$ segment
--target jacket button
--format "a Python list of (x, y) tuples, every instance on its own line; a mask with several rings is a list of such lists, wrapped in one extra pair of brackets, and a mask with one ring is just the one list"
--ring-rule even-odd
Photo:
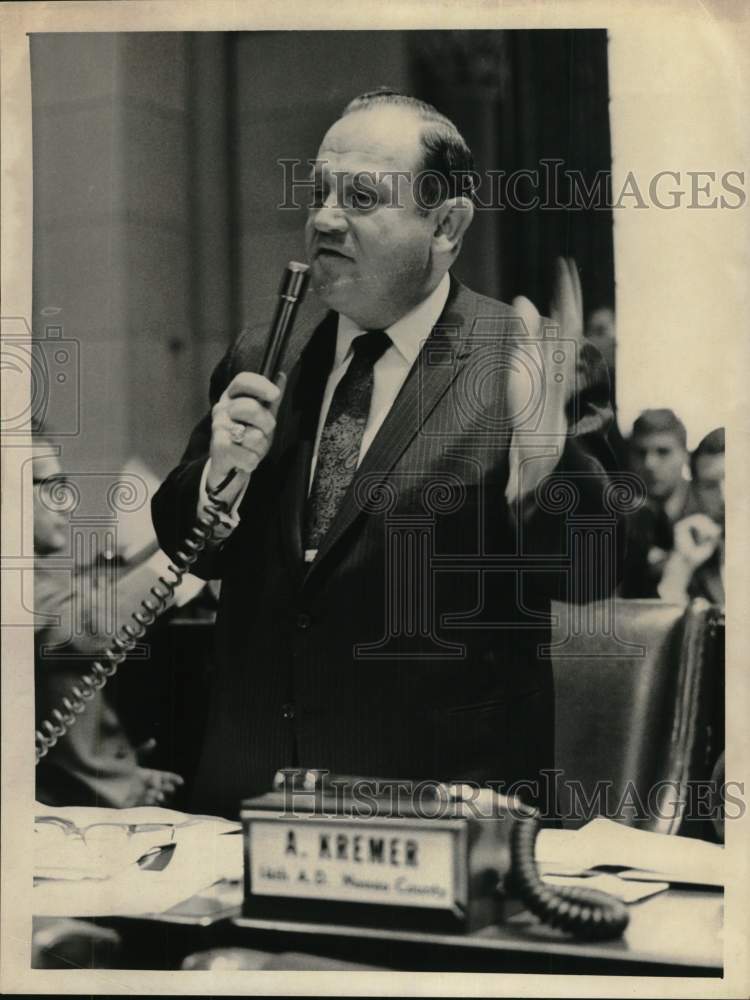
[(295, 709), (293, 703), (285, 703), (282, 707), (282, 717), (285, 719), (290, 720), (295, 717)]
[(312, 623), (312, 619), (310, 615), (303, 612), (298, 615), (297, 620), (297, 628), (304, 630), (309, 629)]

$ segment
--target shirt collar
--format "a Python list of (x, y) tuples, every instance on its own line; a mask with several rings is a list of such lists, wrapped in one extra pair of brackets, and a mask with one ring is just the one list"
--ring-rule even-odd
[[(405, 362), (411, 366), (416, 359), (423, 344), (442, 313), (450, 291), (450, 280), (447, 272), (430, 295), (406, 314), (385, 330)], [(334, 368), (342, 364), (349, 354), (353, 340), (366, 331), (348, 317), (340, 313), (339, 317)]]

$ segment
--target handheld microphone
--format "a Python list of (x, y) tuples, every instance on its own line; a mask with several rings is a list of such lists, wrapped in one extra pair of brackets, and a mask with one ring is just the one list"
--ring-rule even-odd
[[(279, 368), (284, 349), (291, 331), (297, 309), (304, 297), (309, 277), (309, 265), (290, 260), (284, 271), (280, 288), (278, 302), (259, 373), (271, 381), (275, 381), (279, 374)], [(208, 494), (215, 503), (218, 496), (229, 484), (238, 472), (233, 468), (218, 486)]]
[(296, 311), (304, 296), (309, 278), (309, 266), (295, 261), (290, 261), (285, 268), (279, 292), (279, 299), (261, 367), (260, 374), (272, 381), (277, 379), (279, 363), (290, 332)]

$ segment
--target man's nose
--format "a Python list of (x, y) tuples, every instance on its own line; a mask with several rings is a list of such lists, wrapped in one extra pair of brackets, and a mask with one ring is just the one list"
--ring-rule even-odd
[(347, 224), (346, 215), (342, 207), (337, 204), (333, 192), (329, 197), (315, 212), (313, 218), (314, 227), (321, 232), (342, 232), (346, 230)]

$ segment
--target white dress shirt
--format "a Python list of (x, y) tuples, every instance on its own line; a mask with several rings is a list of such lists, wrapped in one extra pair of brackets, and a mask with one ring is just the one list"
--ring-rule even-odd
[[(449, 294), (450, 280), (447, 272), (427, 298), (385, 330), (392, 342), (373, 367), (373, 387), (369, 415), (364, 428), (358, 461), (358, 467), (397, 397), (425, 341), (442, 313)], [(366, 332), (347, 316), (340, 314), (333, 366), (326, 384), (320, 411), (308, 485), (308, 496), (313, 481), (322, 431), (335, 389), (348, 367), (353, 356), (352, 343), (356, 337)], [(231, 514), (223, 520), (225, 531), (217, 534), (217, 538), (225, 537), (239, 522), (237, 511), (245, 490), (234, 501)], [(210, 461), (204, 467), (201, 485), (200, 508), (207, 502), (206, 486)], [(315, 550), (306, 550), (304, 559), (309, 562), (314, 558)]]
[[(369, 415), (365, 425), (357, 466), (361, 462), (392, 406), (421, 348), (441, 314), (448, 296), (450, 284), (447, 273), (438, 285), (425, 300), (385, 330), (392, 343), (373, 366), (373, 387)], [(328, 411), (336, 388), (348, 368), (353, 356), (352, 344), (355, 338), (367, 332), (346, 316), (340, 314), (333, 366), (326, 385), (321, 406), (308, 488), (312, 486), (320, 440)]]

